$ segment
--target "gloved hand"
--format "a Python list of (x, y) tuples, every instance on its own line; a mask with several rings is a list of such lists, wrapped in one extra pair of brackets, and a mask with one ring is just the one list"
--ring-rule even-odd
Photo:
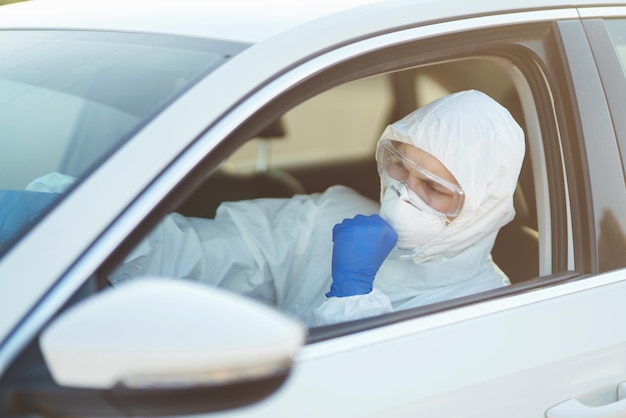
[(364, 294), (371, 292), (375, 275), (382, 264), (397, 242), (398, 236), (391, 226), (378, 215), (358, 215), (351, 219), (346, 219), (342, 222), (334, 226), (333, 231), (332, 276), (333, 280), (330, 292), (326, 293), (327, 297), (335, 296), (342, 297)]
[(35, 192), (27, 191), (0, 190), (0, 251), (16, 236), (30, 225), (34, 220), (38, 218), (41, 214), (60, 194), (54, 193)]

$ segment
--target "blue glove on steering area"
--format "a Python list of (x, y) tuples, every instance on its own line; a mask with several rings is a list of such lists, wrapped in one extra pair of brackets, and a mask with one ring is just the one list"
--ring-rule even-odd
[(4, 250), (7, 244), (32, 224), (53, 202), (60, 195), (56, 193), (26, 191), (0, 190), (0, 251)]
[(326, 297), (344, 297), (365, 294), (371, 292), (376, 273), (397, 242), (398, 236), (391, 226), (378, 215), (358, 215), (351, 219), (346, 219), (333, 227), (332, 280), (330, 292), (326, 293)]

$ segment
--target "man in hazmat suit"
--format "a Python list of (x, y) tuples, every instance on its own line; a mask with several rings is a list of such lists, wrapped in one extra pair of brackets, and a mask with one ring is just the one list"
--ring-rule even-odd
[(195, 280), (228, 289), (275, 306), (300, 318), (310, 326), (330, 324), (428, 304), (508, 285), (508, 279), (492, 261), (490, 253), (499, 229), (514, 217), (513, 197), (524, 154), (524, 133), (507, 110), (483, 93), (471, 90), (443, 97), (419, 109), (386, 128), (379, 141), (376, 156), (381, 183), (381, 202), (374, 202), (343, 186), (335, 186), (320, 194), (300, 195), (285, 199), (272, 198), (222, 203), (214, 219), (190, 218), (170, 213), (108, 278), (114, 285), (134, 277), (154, 275)]

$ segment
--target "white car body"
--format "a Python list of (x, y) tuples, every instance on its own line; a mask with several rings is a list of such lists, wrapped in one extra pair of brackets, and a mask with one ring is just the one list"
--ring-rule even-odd
[[(153, 33), (229, 40), (252, 43), (175, 100), (87, 178), (0, 259), (0, 380), (26, 346), (51, 322), (68, 299), (162, 200), (226, 137), (282, 94), (342, 63), (396, 45), (434, 39), (464, 32), (559, 21), (578, 22), (582, 19), (626, 18), (626, 3), (615, 1), (450, 1), (314, 2), (307, 4), (275, 2), (158, 2), (107, 1), (103, 2), (34, 0), (0, 8), (0, 30), (93, 30)], [(594, 242), (585, 255), (577, 241), (594, 234), (591, 226), (578, 224), (577, 205), (570, 188), (563, 191), (565, 220), (556, 218), (550, 207), (549, 163), (538, 163), (533, 172), (538, 193), (539, 235), (539, 275), (544, 278), (513, 290), (381, 324), (327, 334), (302, 346), (295, 355), (290, 376), (277, 392), (258, 403), (205, 416), (252, 417), (296, 416), (301, 417), (539, 417), (626, 416), (626, 401), (621, 402), (618, 388), (626, 379), (626, 329), (620, 322), (626, 315), (626, 268), (599, 271)], [(603, 124), (598, 144), (583, 143), (591, 179), (601, 178), (603, 172), (624, 173), (619, 163), (618, 130), (613, 131)], [(583, 191), (596, 218), (603, 209), (626, 210), (625, 180), (617, 178), (605, 190), (595, 183)], [(511, 70), (526, 111), (527, 130), (536, 141), (546, 140), (540, 113), (531, 109), (535, 102), (534, 88), (518, 69)], [(552, 231), (558, 221), (567, 247), (559, 247), (560, 262), (551, 249), (558, 239), (540, 231)], [(582, 100), (584, 93), (572, 98), (581, 114), (609, 104)], [(529, 151), (534, 161), (546, 161), (541, 147), (533, 146)], [(567, 401), (571, 412), (550, 409)], [(583, 122), (581, 130), (588, 141), (593, 134)], [(572, 182), (571, 171), (565, 168), (565, 184)], [(568, 150), (567, 139), (560, 136), (560, 148)], [(587, 88), (602, 88), (592, 79)], [(623, 229), (625, 212), (618, 213)], [(595, 218), (590, 214), (586, 221), (593, 226)], [(590, 52), (585, 45), (581, 58)], [(124, 174), (134, 166), (133, 176)], [(606, 167), (595, 164), (604, 159)]]

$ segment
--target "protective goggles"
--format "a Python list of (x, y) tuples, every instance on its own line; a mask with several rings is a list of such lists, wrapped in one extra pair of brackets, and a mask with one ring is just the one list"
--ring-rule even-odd
[(401, 143), (387, 139), (383, 139), (379, 143), (376, 154), (378, 172), (384, 186), (394, 191), (402, 198), (420, 210), (426, 210), (430, 209), (437, 214), (453, 217), (458, 215), (463, 205), (464, 192), (459, 186), (434, 174), (403, 155), (398, 148)]

